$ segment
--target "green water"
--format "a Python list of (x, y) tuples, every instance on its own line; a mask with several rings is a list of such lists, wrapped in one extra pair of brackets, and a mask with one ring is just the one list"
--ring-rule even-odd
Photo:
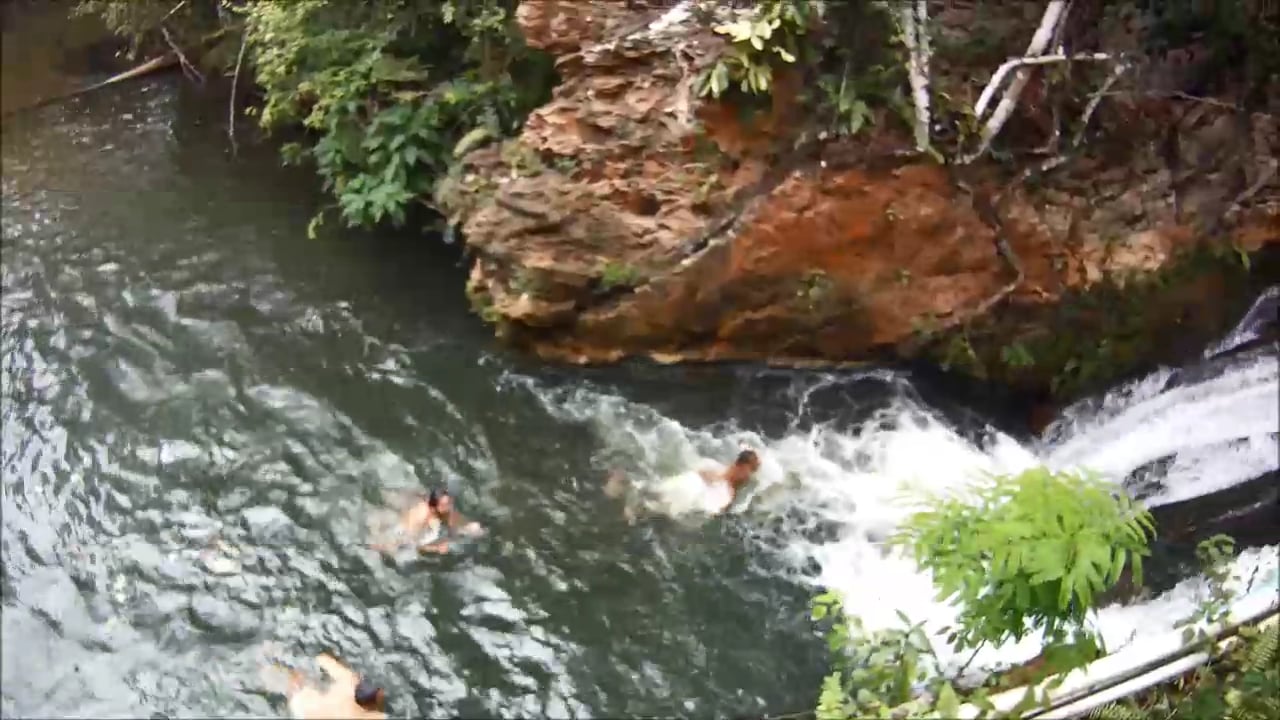
[[(823, 649), (806, 621), (806, 590), (755, 563), (737, 518), (696, 527), (626, 526), (616, 506), (599, 492), (598, 440), (583, 427), (553, 418), (517, 378), (573, 385), (575, 373), (541, 368), (499, 350), (464, 306), (464, 272), (447, 246), (421, 235), (305, 238), (305, 225), (319, 202), (309, 173), (281, 171), (270, 148), (245, 146), (231, 159), (215, 105), (171, 76), (108, 89), (5, 122), (3, 137), (3, 707), (5, 715), (271, 715), (283, 712), (282, 698), (264, 690), (258, 671), (265, 642), (291, 663), (330, 650), (387, 686), (393, 715), (539, 716), (631, 714), (706, 716), (806, 708), (824, 668)], [(452, 486), (462, 509), (488, 525), (489, 536), (453, 556), (408, 564), (387, 562), (366, 548), (369, 515), (395, 503), (397, 489), (420, 489), (433, 482)], [(239, 574), (208, 573), (199, 558), (216, 538), (239, 552)], [(716, 372), (707, 370), (695, 413), (716, 415)]]

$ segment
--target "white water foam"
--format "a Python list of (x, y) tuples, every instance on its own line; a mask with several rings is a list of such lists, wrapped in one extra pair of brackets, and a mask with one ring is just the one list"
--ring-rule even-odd
[[(904, 494), (959, 490), (983, 473), (1013, 473), (1042, 463), (1055, 467), (1089, 467), (1118, 483), (1143, 464), (1168, 455), (1173, 458), (1156, 503), (1205, 494), (1277, 467), (1274, 441), (1265, 461), (1259, 445), (1277, 430), (1275, 359), (1263, 356), (1209, 379), (1161, 392), (1170, 373), (1162, 372), (1110, 394), (1093, 414), (1075, 407), (1057, 424), (1044, 448), (1029, 448), (996, 431), (983, 448), (969, 442), (938, 415), (905, 392), (856, 428), (797, 424), (779, 438), (765, 438), (726, 423), (709, 429), (691, 429), (647, 406), (580, 386), (565, 391), (529, 386), (553, 415), (591, 426), (603, 448), (598, 459), (606, 467), (624, 469), (633, 481), (662, 493), (663, 480), (711, 458), (727, 462), (745, 445), (760, 449), (762, 466), (746, 494), (729, 510), (759, 528), (762, 548), (786, 561), (796, 579), (841, 592), (847, 611), (872, 629), (900, 626), (898, 611), (927, 626), (945, 671), (954, 671), (971, 659), (954, 656), (943, 640), (943, 628), (955, 622), (955, 609), (936, 599), (931, 577), (898, 551), (887, 551), (881, 542), (913, 509)], [(1198, 579), (1192, 579), (1151, 601), (1102, 609), (1095, 624), (1110, 651), (1128, 643), (1136, 633), (1151, 634), (1171, 629), (1196, 608)], [(1032, 658), (1042, 649), (1037, 637), (982, 650), (968, 666), (979, 672)], [(1246, 578), (1261, 572), (1275, 588), (1277, 546), (1243, 553), (1235, 560), (1235, 572)], [(667, 496), (679, 514), (702, 501)], [(1212, 443), (1244, 438), (1226, 451)], [(804, 415), (803, 398), (795, 414)]]
[(1279, 369), (1276, 355), (1264, 354), (1242, 358), (1218, 376), (1161, 391), (1173, 373), (1164, 370), (1108, 393), (1098, 413), (1071, 407), (1047, 434), (1052, 440), (1042, 451), (1047, 466), (1057, 469), (1086, 467), (1118, 481), (1139, 468), (1164, 459), (1171, 461), (1160, 473), (1161, 490), (1144, 500), (1149, 507), (1180, 501), (1228, 488), (1277, 468), (1277, 436), (1280, 432)]

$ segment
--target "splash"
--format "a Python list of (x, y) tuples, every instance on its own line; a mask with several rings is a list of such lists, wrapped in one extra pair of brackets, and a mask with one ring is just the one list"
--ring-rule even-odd
[[(709, 460), (729, 461), (742, 445), (761, 450), (762, 467), (744, 494), (728, 511), (749, 527), (751, 541), (793, 580), (842, 593), (847, 611), (872, 629), (899, 626), (899, 611), (930, 631), (944, 670), (954, 671), (966, 664), (979, 673), (1032, 658), (1042, 649), (1037, 638), (985, 649), (973, 658), (954, 656), (943, 640), (946, 626), (955, 623), (956, 609), (936, 597), (930, 576), (897, 550), (887, 549), (883, 541), (915, 509), (910, 499), (924, 493), (960, 490), (986, 473), (1014, 473), (1038, 465), (1096, 470), (1119, 485), (1145, 467), (1158, 490), (1144, 498), (1149, 506), (1210, 493), (1276, 469), (1277, 387), (1274, 355), (1256, 355), (1227, 363), (1171, 388), (1168, 370), (1117, 389), (1100, 400), (1071, 407), (1038, 444), (1026, 445), (990, 427), (976, 439), (925, 404), (903, 379), (879, 371), (877, 377), (895, 390), (881, 406), (867, 409), (859, 423), (822, 421), (810, 411), (810, 397), (839, 380), (823, 380), (799, 395), (789, 428), (768, 438), (731, 420), (704, 427), (689, 427), (651, 407), (587, 385), (552, 389), (524, 380), (553, 416), (590, 427), (598, 439), (600, 469), (622, 468), (649, 492), (663, 497), (671, 514), (682, 517), (705, 500), (684, 481), (669, 480)], [(1137, 635), (1169, 630), (1196, 608), (1200, 580), (1193, 577), (1151, 601), (1102, 609), (1095, 627), (1110, 650), (1123, 646)], [(1277, 573), (1275, 547), (1243, 552), (1233, 568), (1243, 578)]]

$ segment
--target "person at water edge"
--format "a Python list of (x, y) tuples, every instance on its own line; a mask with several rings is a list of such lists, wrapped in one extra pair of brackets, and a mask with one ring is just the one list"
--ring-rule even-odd
[(396, 528), (396, 541), (373, 545), (374, 550), (387, 552), (405, 544), (416, 543), (420, 553), (444, 554), (449, 549), (449, 534), (455, 532), (471, 536), (480, 535), (483, 531), (479, 523), (468, 520), (454, 508), (453, 497), (444, 489), (433, 489), (402, 514)]
[(330, 655), (323, 653), (314, 659), (330, 680), (327, 688), (322, 690), (308, 684), (302, 673), (295, 669), (288, 670), (289, 684), (286, 694), (291, 715), (295, 718), (310, 720), (325, 718), (375, 718), (380, 720), (386, 717), (385, 710), (386, 692), (370, 679), (361, 676)]
[[(757, 453), (751, 449), (742, 449), (732, 464), (722, 471), (704, 468), (697, 470), (702, 479), (710, 487), (722, 482), (728, 486), (728, 501), (723, 504), (726, 508), (735, 501), (740, 490), (754, 475), (759, 470), (761, 462)], [(605, 482), (605, 492), (607, 496), (617, 498), (625, 493), (628, 482), (623, 472), (614, 470)], [(634, 515), (629, 508), (624, 515), (629, 522), (634, 521)]]

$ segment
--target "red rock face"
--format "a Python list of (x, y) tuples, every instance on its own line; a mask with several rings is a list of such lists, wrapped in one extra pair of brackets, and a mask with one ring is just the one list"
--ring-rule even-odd
[[(522, 3), (517, 16), (530, 44), (555, 53), (562, 81), (550, 103), (533, 113), (518, 140), (471, 152), (443, 202), (476, 257), (468, 291), (504, 336), (548, 359), (600, 363), (638, 354), (661, 360), (763, 359), (791, 363), (860, 361), (901, 351), (923, 327), (945, 327), (1016, 308), (1053, 307), (1068, 292), (1106, 279), (1160, 270), (1178, 253), (1203, 239), (1199, 218), (1221, 216), (1239, 192), (1226, 178), (1265, 179), (1267, 155), (1258, 153), (1259, 142), (1275, 150), (1275, 120), (1255, 115), (1243, 154), (1223, 151), (1223, 135), (1208, 115), (1189, 119), (1182, 146), (1200, 184), (1178, 179), (1146, 142), (1059, 172), (1050, 187), (1001, 193), (995, 168), (968, 168), (963, 183), (935, 163), (902, 157), (909, 135), (886, 121), (853, 142), (801, 158), (792, 152), (796, 128), (803, 123), (796, 77), (779, 76), (772, 107), (749, 123), (727, 106), (698, 100), (691, 84), (719, 40), (688, 22), (652, 29), (671, 4), (540, 0)], [(1251, 250), (1280, 240), (1280, 202), (1263, 203), (1233, 218), (1233, 230), (1217, 237)], [(1012, 251), (1022, 275), (998, 249), (1000, 239)], [(1126, 105), (1118, 111), (1139, 117), (1160, 117)], [(1134, 132), (1164, 131), (1164, 120)], [(1191, 214), (1175, 198), (1195, 200)], [(1210, 163), (1202, 158), (1256, 158)]]

